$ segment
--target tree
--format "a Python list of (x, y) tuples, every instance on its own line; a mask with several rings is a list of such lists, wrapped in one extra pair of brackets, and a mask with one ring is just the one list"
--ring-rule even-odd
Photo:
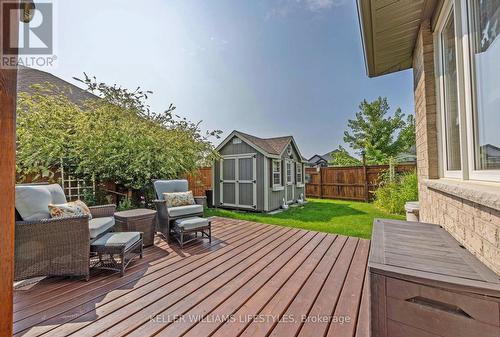
[(172, 104), (164, 113), (153, 113), (147, 104), (147, 95), (151, 92), (143, 92), (138, 89), (132, 92), (120, 87), (105, 85), (87, 77), (83, 82), (88, 84), (89, 91), (97, 93), (100, 99), (91, 99), (79, 105), (70, 102), (66, 96), (49, 94), (42, 86), (31, 95), (21, 94), (18, 104), (18, 173), (21, 178), (42, 172), (51, 172), (62, 163), (65, 167), (82, 178), (113, 181), (130, 189), (143, 189), (150, 184), (151, 180), (159, 178), (166, 179), (176, 178), (194, 171), (202, 164), (217, 156), (210, 139), (219, 137), (220, 130), (208, 131), (204, 134), (200, 128), (200, 122), (194, 123), (172, 113), (175, 108)]
[(348, 121), (348, 127), (350, 130), (344, 132), (344, 141), (360, 154), (365, 153), (368, 163), (375, 164), (387, 163), (390, 158), (410, 149), (415, 143), (415, 124), (413, 116), (409, 115), (405, 121), (404, 116), (400, 108), (396, 109), (393, 116), (387, 116), (390, 108), (386, 98), (380, 98), (370, 103), (365, 100), (362, 101), (359, 107), (360, 111), (356, 112), (356, 118)]
[(33, 94), (22, 93), (18, 94), (17, 109), (17, 133), (16, 164), (18, 175), (21, 181), (29, 177), (35, 180), (41, 178), (52, 178), (56, 168), (60, 168), (63, 159), (67, 167), (73, 166), (77, 160), (78, 154), (76, 143), (75, 120), (79, 120), (82, 111), (77, 105), (69, 101), (64, 94), (53, 94), (57, 92), (53, 85), (32, 85)]
[(353, 166), (358, 166), (362, 164), (361, 161), (351, 156), (345, 148), (340, 145), (339, 144), (339, 148), (332, 152), (330, 164), (332, 166), (338, 167)]

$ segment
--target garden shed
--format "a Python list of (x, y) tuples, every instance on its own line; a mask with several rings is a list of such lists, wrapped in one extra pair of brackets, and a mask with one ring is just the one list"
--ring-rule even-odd
[(293, 136), (289, 136), (270, 138), (261, 138), (237, 131), (233, 131), (217, 148), (221, 158), (214, 163), (213, 172), (213, 203), (215, 207), (269, 212), (280, 208), (284, 205), (292, 204), (304, 199), (304, 165), (306, 161), (302, 156)]

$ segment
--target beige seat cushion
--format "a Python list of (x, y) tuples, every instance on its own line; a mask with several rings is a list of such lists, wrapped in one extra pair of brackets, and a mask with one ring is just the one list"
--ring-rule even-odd
[(203, 213), (203, 205), (202, 205), (194, 204), (196, 205), (191, 205), (175, 207), (168, 208), (168, 213), (170, 217), (175, 217), (193, 215), (199, 214)]
[(140, 240), (141, 234), (140, 232), (116, 232), (112, 233), (108, 233), (96, 240), (90, 245), (94, 246), (115, 247), (121, 247), (125, 246), (125, 251), (134, 244), (139, 240)]
[(184, 229), (185, 230), (190, 230), (202, 227), (204, 227), (208, 226), (209, 220), (205, 218), (197, 217), (191, 217), (189, 218), (179, 219), (175, 221), (175, 224), (179, 227)]
[(111, 217), (107, 217), (93, 218), (93, 219), (89, 221), (89, 228), (90, 238), (93, 239), (106, 232), (112, 228), (115, 223), (115, 219), (112, 215)]

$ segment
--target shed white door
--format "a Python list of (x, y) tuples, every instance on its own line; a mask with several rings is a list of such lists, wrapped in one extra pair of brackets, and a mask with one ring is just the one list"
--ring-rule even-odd
[(294, 199), (295, 189), (294, 180), (294, 164), (292, 160), (285, 159), (287, 160), (283, 161), (285, 162), (285, 195), (285, 199), (286, 203), (292, 203)]
[(223, 156), (220, 167), (220, 204), (223, 206), (231, 206), (241, 208), (255, 209), (256, 207), (257, 184), (256, 167), (256, 154), (245, 155)]

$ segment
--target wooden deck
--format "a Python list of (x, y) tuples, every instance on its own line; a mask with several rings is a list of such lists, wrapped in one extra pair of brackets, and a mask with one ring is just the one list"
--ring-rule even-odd
[(146, 248), (144, 258), (131, 264), (124, 277), (108, 272), (94, 272), (89, 282), (53, 278), (16, 290), (14, 296), (14, 334), (18, 336), (145, 336), (153, 335), (166, 336), (334, 336), (338, 337), (368, 336), (368, 283), (365, 278), (369, 244), (368, 240), (215, 217), (213, 224), (213, 238), (211, 246), (207, 241), (190, 244), (182, 252), (173, 244), (169, 245), (156, 237), (157, 246)]

